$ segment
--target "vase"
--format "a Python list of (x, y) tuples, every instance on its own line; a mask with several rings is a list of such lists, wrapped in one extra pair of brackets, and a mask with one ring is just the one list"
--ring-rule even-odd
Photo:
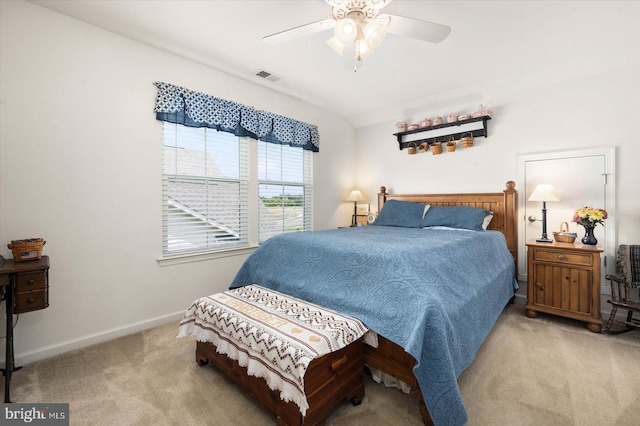
[(584, 225), (585, 230), (585, 234), (581, 241), (582, 241), (583, 244), (588, 245), (597, 245), (598, 242), (594, 235), (594, 232), (595, 226), (592, 226)]

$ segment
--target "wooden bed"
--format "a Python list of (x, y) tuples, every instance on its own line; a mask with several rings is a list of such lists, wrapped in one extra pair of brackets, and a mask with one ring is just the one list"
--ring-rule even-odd
[[(337, 353), (331, 356), (318, 359), (313, 368), (309, 369), (305, 378), (310, 382), (305, 387), (310, 406), (306, 417), (302, 420), (298, 407), (292, 403), (284, 404), (279, 397), (279, 392), (271, 390), (264, 380), (249, 376), (239, 364), (218, 353), (211, 343), (197, 343), (196, 360), (201, 364), (212, 363), (256, 397), (266, 407), (275, 413), (279, 424), (313, 424), (323, 421), (337, 403), (346, 400), (355, 404), (359, 403), (363, 396), (362, 367), (356, 368), (364, 363), (411, 386), (412, 393), (419, 398), (420, 409), (425, 424), (433, 424), (423, 399), (418, 382), (412, 371), (416, 360), (400, 346), (378, 334), (379, 345), (376, 349), (366, 344), (350, 345), (346, 350), (350, 354)], [(381, 187), (378, 197), (378, 212), (387, 200), (396, 200), (426, 203), (431, 205), (480, 207), (492, 211), (494, 216), (488, 229), (498, 231), (505, 235), (508, 249), (516, 263), (517, 257), (517, 194), (514, 181), (508, 181), (503, 192), (489, 193), (438, 194), (388, 194), (385, 187)], [(330, 382), (343, 390), (339, 392), (327, 390)], [(352, 366), (346, 369), (350, 374), (345, 374), (343, 364)], [(343, 358), (352, 360), (345, 364)], [(356, 354), (361, 357), (356, 361)]]
[[(449, 206), (465, 206), (480, 207), (492, 211), (494, 215), (488, 229), (501, 232), (505, 235), (508, 248), (517, 267), (517, 194), (514, 181), (507, 181), (505, 191), (494, 193), (429, 194), (388, 194), (384, 186), (380, 188), (378, 196), (378, 214), (387, 200), (396, 200), (418, 202), (434, 205)], [(419, 398), (424, 424), (429, 425), (433, 424), (425, 404), (417, 381), (413, 373), (415, 360), (412, 356), (405, 352), (403, 348), (381, 336), (378, 336), (379, 344), (376, 349), (368, 345), (364, 345), (364, 358), (366, 364), (410, 385), (414, 395)]]

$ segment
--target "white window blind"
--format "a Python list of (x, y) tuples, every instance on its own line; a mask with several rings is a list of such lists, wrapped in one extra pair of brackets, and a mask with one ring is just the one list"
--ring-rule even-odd
[(258, 192), (260, 200), (259, 204), (259, 242), (262, 243), (272, 236), (285, 232), (294, 232), (312, 229), (312, 152), (298, 147), (293, 147), (258, 141)]
[(163, 253), (167, 255), (234, 248), (248, 246), (248, 141), (228, 133), (205, 128), (193, 128), (164, 121), (163, 174)]

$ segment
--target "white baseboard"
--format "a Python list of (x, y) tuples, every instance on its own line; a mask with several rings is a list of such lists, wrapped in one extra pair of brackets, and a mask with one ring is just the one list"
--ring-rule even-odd
[(22, 365), (48, 358), (68, 352), (104, 342), (120, 337), (132, 334), (171, 322), (180, 320), (184, 315), (184, 310), (181, 311), (143, 321), (129, 325), (89, 335), (83, 337), (21, 353), (15, 354), (15, 365)]
[(515, 293), (516, 303), (519, 303), (526, 304), (527, 300), (527, 298), (526, 294), (525, 294)]

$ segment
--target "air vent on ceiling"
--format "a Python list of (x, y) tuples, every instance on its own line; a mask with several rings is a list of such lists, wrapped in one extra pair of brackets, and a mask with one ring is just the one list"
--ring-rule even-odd
[(255, 75), (264, 79), (266, 79), (273, 82), (277, 81), (282, 78), (281, 77), (265, 70), (260, 70), (255, 73)]

